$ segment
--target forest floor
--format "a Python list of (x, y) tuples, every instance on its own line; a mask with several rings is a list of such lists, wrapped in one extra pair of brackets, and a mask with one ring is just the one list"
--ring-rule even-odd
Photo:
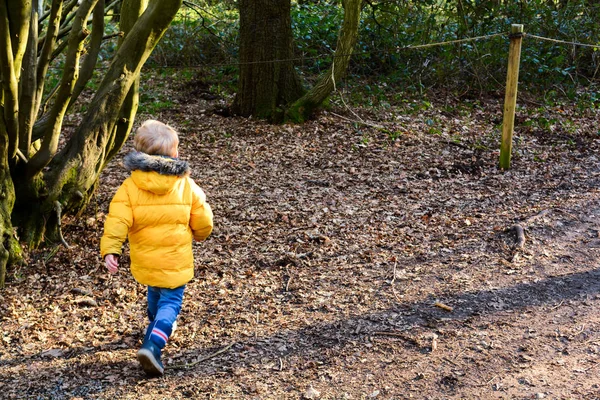
[[(380, 110), (334, 107), (302, 125), (272, 125), (256, 120), (221, 116), (210, 111), (218, 101), (207, 102), (188, 87), (172, 87), (173, 107), (152, 114), (181, 132), (180, 156), (193, 166), (192, 176), (205, 191), (215, 214), (215, 231), (206, 242), (194, 245), (197, 264), (196, 278), (188, 285), (178, 329), (164, 351), (165, 377), (147, 380), (135, 360), (145, 326), (145, 289), (129, 275), (127, 250), (118, 275), (107, 274), (97, 251), (110, 199), (127, 174), (120, 161), (131, 148), (130, 140), (102, 176), (96, 196), (81, 218), (64, 220), (63, 230), (70, 247), (29, 253), (28, 265), (12, 271), (0, 296), (0, 383), (3, 399), (520, 399), (600, 399), (600, 227), (599, 110), (523, 103), (518, 112), (511, 170), (497, 169), (502, 105), (500, 96), (482, 101), (438, 100), (422, 107), (419, 102)], [(523, 229), (525, 242), (518, 245), (517, 225)], [(354, 122), (359, 117), (384, 129)]]

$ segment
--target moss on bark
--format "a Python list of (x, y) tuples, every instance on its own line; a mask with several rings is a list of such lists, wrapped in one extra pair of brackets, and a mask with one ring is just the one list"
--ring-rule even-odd
[(344, 10), (344, 21), (338, 38), (334, 60), (330, 70), (325, 73), (314, 87), (302, 97), (296, 101), (286, 110), (285, 121), (298, 123), (303, 122), (309, 118), (320, 105), (324, 103), (335, 87), (336, 83), (345, 75), (358, 35), (358, 31), (360, 20), (362, 0), (347, 0), (343, 2)]
[(9, 266), (20, 262), (22, 258), (21, 248), (16, 237), (11, 220), (11, 212), (15, 203), (15, 192), (11, 176), (8, 172), (8, 168), (0, 168), (0, 181), (2, 189), (0, 193), (0, 288), (4, 286), (6, 277), (7, 270)]

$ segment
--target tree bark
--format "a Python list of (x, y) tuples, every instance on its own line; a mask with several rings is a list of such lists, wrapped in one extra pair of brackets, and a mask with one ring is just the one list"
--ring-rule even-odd
[(104, 20), (105, 0), (98, 0), (93, 11), (92, 30), (91, 38), (85, 58), (81, 65), (79, 75), (69, 102), (68, 109), (74, 104), (86, 85), (93, 75), (100, 51), (104, 33)]
[[(139, 92), (140, 80), (138, 75), (125, 99), (118, 117), (119, 124), (115, 126), (113, 135), (114, 139), (108, 149), (108, 153), (104, 163), (106, 163), (112, 159), (126, 141), (132, 128), (139, 102)], [(119, 46), (122, 46), (123, 42), (133, 27), (138, 18), (148, 6), (148, 0), (133, 0), (119, 6), (121, 31), (123, 32), (123, 36), (119, 42)]]
[(286, 111), (285, 120), (292, 122), (302, 122), (309, 118), (317, 107), (319, 107), (332, 92), (339, 81), (346, 73), (354, 47), (358, 37), (362, 0), (346, 0), (343, 2), (344, 10), (344, 21), (338, 39), (333, 61), (330, 69), (320, 78), (318, 83), (307, 93), (301, 98), (292, 104)]
[(20, 95), (19, 102), (19, 148), (23, 155), (29, 157), (29, 148), (31, 144), (31, 137), (35, 116), (34, 110), (35, 102), (34, 96), (36, 92), (37, 84), (36, 76), (37, 60), (38, 24), (41, 6), (39, 0), (34, 0), (31, 12), (27, 45), (23, 61), (21, 78), (19, 90)]
[(57, 201), (63, 213), (77, 214), (83, 210), (95, 188), (100, 173), (107, 161), (110, 154), (114, 154), (115, 144), (122, 145), (123, 139), (116, 137), (117, 132), (124, 132), (131, 127), (131, 121), (118, 118), (133, 86), (138, 78), (141, 68), (164, 33), (181, 5), (182, 0), (154, 0), (148, 7), (125, 37), (116, 55), (78, 128), (67, 143), (48, 164), (47, 170), (26, 181), (26, 187), (18, 189), (20, 205), (33, 201), (41, 201), (36, 213), (42, 214), (43, 218), (24, 209), (15, 207), (13, 218), (19, 221), (19, 228), (23, 227), (25, 241), (34, 246), (39, 245), (42, 238), (47, 237), (57, 240), (59, 232), (58, 222)]
[(304, 92), (302, 85), (293, 65), (293, 44), (290, 13), (291, 7), (290, 0), (239, 0), (240, 20), (240, 41), (239, 45), (240, 59), (240, 75), (238, 89), (232, 108), (233, 112), (240, 115), (273, 120), (281, 119), (283, 112), (283, 107), (300, 97)]
[(26, 48), (32, 7), (32, 0), (21, 0), (19, 1), (8, 1), (7, 3), (9, 24), (11, 35), (10, 37), (14, 63), (16, 68), (15, 72), (17, 80), (19, 81), (21, 65)]
[[(10, 23), (10, 16), (9, 9), (5, 1), (0, 1), (0, 75), (2, 78), (2, 92), (0, 108), (2, 115), (4, 130), (8, 136), (7, 143), (8, 156), (10, 160), (14, 159), (18, 145), (18, 140), (19, 136), (18, 131), (18, 81), (16, 69), (17, 65), (17, 61), (13, 47), (15, 41), (11, 40)], [(17, 14), (20, 18), (21, 14), (17, 13), (13, 10), (13, 14)], [(17, 41), (17, 46), (20, 42), (21, 41)]]
[[(137, 107), (138, 83), (141, 68), (179, 10), (183, 0), (124, 0), (122, 9), (124, 37), (80, 124), (63, 147), (56, 145), (62, 132), (62, 116), (78, 95), (91, 74), (102, 35), (104, 0), (72, 0), (63, 8), (63, 0), (53, 0), (51, 8), (42, 18), (48, 21), (38, 26), (36, 14), (42, 12), (28, 0), (22, 2), (0, 1), (0, 149), (0, 288), (3, 284), (8, 266), (20, 258), (20, 247), (13, 228), (18, 226), (20, 239), (32, 248), (39, 246), (42, 242), (53, 243), (61, 242), (60, 224), (62, 213), (78, 214), (83, 210), (97, 184), (99, 174), (110, 158), (120, 149), (130, 132)], [(51, 105), (50, 112), (37, 118), (33, 131), (31, 127), (38, 113), (49, 61), (57, 51), (56, 40), (60, 30), (69, 32), (68, 43), (61, 86)], [(91, 48), (78, 79), (78, 65), (83, 39), (87, 34), (86, 22), (95, 4)], [(7, 4), (27, 7), (27, 30), (22, 34), (23, 9), (8, 10)], [(27, 112), (22, 119), (17, 118), (20, 103)], [(18, 83), (17, 70), (31, 81)], [(41, 140), (41, 148), (37, 151), (30, 143), (35, 140)], [(19, 147), (19, 127), (23, 127), (21, 147)], [(19, 39), (13, 38), (13, 27), (18, 31)], [(45, 28), (45, 34), (38, 34), (37, 27)], [(69, 16), (66, 10), (77, 6)]]
[(87, 20), (98, 0), (83, 0), (74, 20), (72, 29), (69, 36), (68, 43), (68, 50), (65, 61), (65, 65), (59, 89), (49, 116), (51, 122), (46, 129), (40, 149), (32, 156), (27, 165), (27, 177), (31, 178), (38, 174), (52, 160), (58, 149), (58, 145), (62, 127), (62, 121), (72, 97), (74, 88), (79, 74), (79, 61), (81, 53), (83, 49), (83, 41), (89, 34), (87, 27)]
[(15, 201), (15, 192), (8, 162), (9, 136), (5, 119), (0, 116), (0, 288), (4, 287), (6, 276), (7, 266), (14, 263), (21, 258), (21, 252), (19, 244), (15, 234), (11, 220), (11, 214)]

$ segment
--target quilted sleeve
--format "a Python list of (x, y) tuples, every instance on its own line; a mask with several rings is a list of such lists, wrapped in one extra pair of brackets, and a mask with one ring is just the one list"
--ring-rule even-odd
[(128, 232), (133, 223), (133, 214), (129, 194), (127, 188), (126, 182), (120, 186), (110, 204), (109, 208), (109, 212), (104, 225), (104, 232), (100, 244), (101, 255), (102, 259), (108, 254), (115, 254), (120, 255), (122, 251), (122, 246), (127, 237)]
[(209, 236), (213, 228), (213, 213), (211, 207), (206, 201), (206, 196), (200, 187), (190, 178), (190, 184), (192, 191), (192, 205), (190, 219), (190, 226), (192, 230), (193, 236), (196, 241), (203, 241)]

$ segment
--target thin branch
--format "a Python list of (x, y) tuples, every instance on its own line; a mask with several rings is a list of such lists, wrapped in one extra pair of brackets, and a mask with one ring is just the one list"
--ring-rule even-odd
[(89, 80), (93, 75), (94, 70), (98, 57), (103, 39), (104, 29), (104, 10), (105, 4), (104, 0), (98, 0), (93, 12), (92, 28), (92, 32), (89, 49), (80, 69), (80, 74), (75, 85), (68, 107), (70, 107), (74, 104)]
[(26, 157), (21, 151), (22, 150), (17, 149), (16, 152), (17, 156), (23, 161), (26, 163), (28, 162), (27, 158)]
[(45, 83), (45, 78), (50, 62), (53, 49), (56, 41), (62, 10), (62, 0), (53, 0), (48, 25), (47, 32), (38, 61), (36, 78), (37, 86), (37, 90), (34, 97), (35, 99), (34, 114), (38, 113), (42, 100), (42, 96)]
[(19, 105), (19, 149), (22, 153), (29, 154), (29, 150), (31, 142), (31, 137), (35, 116), (34, 108), (36, 104), (35, 95), (37, 88), (36, 73), (37, 61), (38, 26), (37, 21), (39, 12), (38, 7), (39, 3), (34, 0), (30, 19), (29, 32), (27, 46), (23, 59)]
[[(62, 54), (64, 50), (68, 45), (68, 38), (63, 40), (56, 46), (50, 57), (50, 62), (54, 61), (58, 56)], [(57, 38), (58, 41), (61, 38)]]
[(62, 16), (60, 24), (61, 27), (65, 27), (69, 22), (73, 20), (79, 11), (78, 10), (71, 12), (75, 7), (76, 4), (83, 3), (83, 1), (82, 0), (78, 0), (75, 2), (68, 3), (64, 10), (62, 14)]
[(371, 123), (366, 121), (360, 120), (354, 120), (332, 112), (330, 112), (331, 114), (336, 116), (342, 119), (352, 123), (360, 124), (371, 127), (376, 128), (376, 129), (386, 131), (386, 128), (383, 126)]
[(122, 0), (111, 0), (113, 1), (109, 1), (105, 8), (105, 16), (112, 16), (107, 13), (114, 8), (115, 8), (115, 6), (119, 4)]
[(103, 36), (102, 40), (105, 41), (105, 40), (109, 40), (116, 37), (123, 37), (123, 32), (120, 32), (116, 33)]
[[(41, 31), (43, 27), (42, 24), (42, 22), (46, 20), (47, 18), (51, 16), (52, 12), (52, 8), (49, 9), (49, 10), (43, 13), (39, 19), (38, 23), (39, 25), (38, 30)], [(74, 4), (79, 0), (71, 0), (71, 3), (70, 3), (65, 7), (66, 9), (73, 6), (71, 6), (72, 3), (74, 7)], [(60, 2), (62, 5), (63, 1), (61, 0)]]
[(9, 29), (11, 33), (11, 39), (13, 55), (14, 68), (17, 81), (19, 81), (20, 77), (23, 58), (27, 48), (29, 28), (31, 20), (32, 6), (31, 1), (8, 1), (6, 6), (8, 11)]
[(189, 368), (202, 362), (206, 361), (219, 355), (229, 350), (234, 344), (235, 343), (230, 343), (230, 344), (219, 350), (214, 353), (208, 355), (200, 358), (193, 362), (184, 364), (178, 364), (166, 367), (168, 368), (166, 369), (184, 369)]
[(62, 232), (61, 221), (62, 223), (62, 207), (60, 202), (55, 200), (54, 205), (54, 210), (56, 214), (57, 220), (57, 229), (58, 237), (60, 241), (66, 248), (70, 248), (70, 247), (64, 238)]
[(390, 283), (392, 289), (392, 293), (397, 301), (401, 302), (402, 301), (397, 294), (395, 288), (396, 273), (397, 265), (397, 259), (394, 263), (393, 269), (392, 273), (394, 274)]
[(212, 35), (221, 41), (230, 44), (236, 44), (226, 40), (221, 37), (211, 28), (205, 24), (206, 19), (200, 12), (200, 10), (205, 12), (215, 17), (214, 15), (203, 9), (202, 9), (197, 5), (189, 1), (184, 0), (183, 3), (186, 6), (196, 13), (201, 19), (201, 24), (204, 29)]

